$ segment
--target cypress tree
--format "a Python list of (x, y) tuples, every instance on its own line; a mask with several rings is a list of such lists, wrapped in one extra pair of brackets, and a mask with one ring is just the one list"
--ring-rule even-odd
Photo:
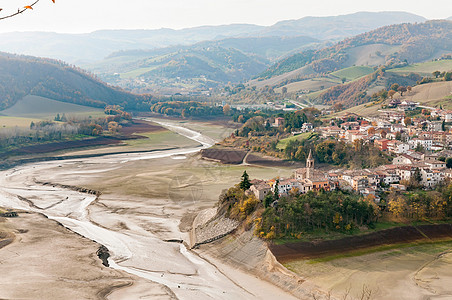
[(249, 189), (251, 186), (251, 184), (249, 180), (249, 176), (245, 170), (241, 176), (242, 180), (240, 183), (240, 188), (245, 191)]

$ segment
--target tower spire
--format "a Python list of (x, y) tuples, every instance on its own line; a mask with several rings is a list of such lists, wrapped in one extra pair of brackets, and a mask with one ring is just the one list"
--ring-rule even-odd
[(312, 156), (312, 150), (311, 148), (307, 159), (308, 160), (312, 160), (313, 159)]
[(313, 172), (312, 172), (314, 168), (314, 160), (312, 156), (312, 150), (310, 150), (308, 157), (306, 161), (306, 174), (308, 179), (310, 178)]

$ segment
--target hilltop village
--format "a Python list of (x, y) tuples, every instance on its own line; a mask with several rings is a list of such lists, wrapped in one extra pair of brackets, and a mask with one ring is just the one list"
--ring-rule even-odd
[[(452, 111), (429, 108), (421, 108), (417, 103), (392, 101), (391, 105), (393, 109), (380, 111), (379, 117), (373, 118), (364, 118), (352, 113), (348, 113), (330, 121), (330, 126), (316, 128), (310, 123), (304, 123), (301, 132), (313, 131), (325, 138), (331, 138), (353, 144), (357, 147), (361, 145), (371, 143), (380, 150), (393, 156), (392, 163), (370, 169), (337, 169), (322, 171), (315, 168), (314, 159), (311, 151), (306, 161), (306, 168), (295, 169), (291, 178), (280, 178), (267, 181), (259, 180), (252, 181), (251, 190), (259, 200), (263, 200), (268, 193), (277, 191), (280, 197), (292, 193), (305, 193), (322, 189), (329, 191), (337, 189), (346, 190), (353, 190), (365, 196), (371, 195), (377, 203), (380, 199), (379, 194), (390, 189), (403, 191), (412, 187), (428, 189), (432, 189), (448, 178), (452, 178), (452, 170), (446, 162), (452, 161), (452, 128), (448, 130), (448, 126), (452, 121)], [(282, 126), (284, 118), (275, 118), (273, 126)], [(422, 117), (410, 117), (410, 112), (420, 110)]]

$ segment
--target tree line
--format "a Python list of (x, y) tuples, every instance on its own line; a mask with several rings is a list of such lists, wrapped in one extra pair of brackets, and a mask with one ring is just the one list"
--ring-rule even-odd
[(390, 157), (381, 151), (372, 144), (363, 142), (362, 140), (356, 140), (351, 144), (336, 140), (330, 139), (319, 141), (316, 139), (307, 139), (303, 140), (293, 140), (289, 141), (284, 151), (284, 154), (287, 159), (299, 161), (304, 161), (308, 158), (309, 151), (312, 151), (315, 158), (318, 163), (323, 163), (341, 166), (346, 166), (350, 168), (365, 168), (376, 167), (381, 165), (390, 163)]
[(207, 104), (196, 101), (170, 101), (166, 102), (158, 102), (150, 106), (150, 110), (155, 113), (185, 118), (192, 117), (203, 117), (208, 118), (214, 116), (221, 116), (225, 114), (222, 106), (211, 106)]

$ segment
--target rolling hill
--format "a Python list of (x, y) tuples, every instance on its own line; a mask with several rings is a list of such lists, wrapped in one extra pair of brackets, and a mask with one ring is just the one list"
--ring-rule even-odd
[(419, 74), (423, 76), (432, 76), (433, 71), (438, 71), (443, 72), (452, 70), (452, 59), (448, 60), (444, 60), (428, 61), (430, 62), (412, 64), (404, 67), (390, 69), (386, 72), (390, 72), (398, 74), (403, 74), (407, 75), (411, 73), (415, 73)]
[(346, 107), (362, 104), (370, 100), (370, 95), (383, 89), (388, 89), (392, 83), (408, 86), (413, 86), (425, 76), (432, 76), (432, 71), (450, 71), (452, 67), (450, 57), (452, 46), (452, 21), (440, 20), (416, 24), (403, 24), (387, 26), (341, 41), (333, 46), (317, 50), (307, 50), (282, 59), (270, 67), (257, 78), (250, 81), (249, 85), (257, 88), (274, 87), (278, 93), (286, 86), (288, 92), (298, 93), (300, 98), (310, 103), (331, 105), (337, 103), (341, 103)]
[(122, 50), (161, 48), (176, 45), (189, 45), (208, 40), (221, 40), (233, 37), (286, 37), (305, 36), (322, 40), (338, 40), (371, 30), (386, 25), (413, 22), (424, 22), (425, 18), (412, 14), (401, 12), (382, 12), (378, 13), (366, 12), (362, 12), (348, 15), (327, 17), (308, 17), (297, 20), (282, 21), (271, 26), (262, 26), (247, 24), (237, 24), (217, 26), (206, 26), (176, 30), (164, 28), (153, 30), (103, 30), (85, 34), (64, 34), (45, 32), (17, 32), (0, 34), (0, 48), (6, 52), (54, 58), (77, 64), (90, 63), (102, 59), (111, 53)]
[[(413, 87), (412, 91), (406, 94), (402, 97), (396, 93), (395, 98), (402, 100), (418, 102), (425, 106), (432, 107), (437, 107), (441, 106), (445, 109), (452, 109), (452, 102), (451, 98), (452, 94), (452, 82), (437, 82), (425, 84)], [(365, 117), (373, 117), (379, 115), (378, 110), (382, 109), (382, 105), (388, 104), (389, 98), (386, 102), (375, 105), (368, 103), (349, 108), (337, 114), (337, 115), (341, 115), (345, 112), (355, 113)]]
[(105, 60), (91, 66), (91, 70), (96, 73), (107, 82), (131, 89), (150, 89), (154, 91), (164, 89), (178, 88), (182, 90), (187, 88), (192, 89), (206, 89), (230, 82), (236, 82), (245, 81), (255, 74), (264, 71), (270, 63), (267, 59), (254, 55), (247, 54), (232, 48), (225, 48), (213, 45), (206, 47), (197, 45), (189, 47), (174, 47), (145, 51), (126, 51), (115, 53)]
[[(121, 51), (113, 53), (103, 60), (85, 67), (98, 75), (107, 82), (132, 89), (143, 84), (155, 91), (167, 87), (175, 87), (186, 88), (187, 82), (191, 88), (207, 88), (230, 82), (236, 82), (245, 81), (266, 69), (270, 64), (270, 60), (275, 60), (288, 53), (311, 47), (318, 47), (325, 44), (317, 39), (302, 36), (292, 37), (231, 38), (215, 41), (207, 41), (188, 46), (175, 46), (150, 50), (135, 50)], [(185, 81), (182, 85), (180, 80)], [(116, 73), (116, 77), (111, 75)]]
[[(422, 62), (439, 57), (452, 49), (452, 21), (432, 21), (416, 24), (402, 24), (386, 26), (342, 41), (333, 46), (319, 50), (308, 50), (288, 57), (276, 63), (260, 75), (259, 79), (266, 79), (287, 73), (293, 72), (290, 77), (315, 75), (327, 73), (355, 65), (362, 65), (375, 66), (390, 63), (405, 62), (412, 63)], [(309, 71), (305, 72), (308, 65), (310, 67)]]
[(4, 53), (0, 53), (0, 109), (5, 109), (11, 107), (19, 100), (28, 95), (33, 95), (70, 103), (102, 108), (109, 104), (117, 104), (129, 109), (139, 109), (147, 107), (145, 103), (151, 100), (149, 95), (136, 95), (108, 85), (102, 82), (91, 75), (80, 69), (72, 67), (59, 61), (26, 56), (20, 56)]

